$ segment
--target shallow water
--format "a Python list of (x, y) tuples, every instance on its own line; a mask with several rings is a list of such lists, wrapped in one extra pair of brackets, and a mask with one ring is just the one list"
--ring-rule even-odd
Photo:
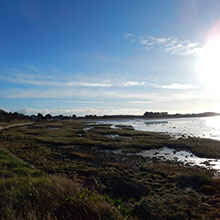
[[(96, 123), (111, 123), (113, 128), (119, 129), (118, 125), (123, 125), (132, 126), (136, 130), (157, 132), (161, 132), (169, 134), (172, 138), (187, 137), (197, 137), (214, 139), (220, 141), (220, 116), (216, 116), (212, 117), (192, 118), (161, 119), (140, 119), (128, 120), (124, 119), (118, 120), (100, 120)], [(145, 157), (180, 162), (184, 163), (186, 165), (194, 166), (194, 165), (207, 168), (216, 170), (219, 177), (220, 173), (220, 160), (205, 158), (198, 157), (190, 152), (182, 150), (178, 151), (170, 148), (164, 147), (165, 148), (157, 149), (145, 150), (135, 154)], [(118, 154), (122, 154), (122, 150), (115, 150), (110, 152)]]
[(61, 128), (59, 127), (54, 127), (50, 126), (46, 128), (52, 130), (57, 130)]
[(220, 160), (218, 159), (203, 158), (199, 157), (188, 151), (182, 150), (177, 150), (166, 147), (164, 147), (160, 149), (154, 149), (142, 151), (139, 153), (136, 154), (145, 157), (155, 158), (153, 157), (159, 158), (163, 160), (168, 160), (181, 162), (185, 164), (186, 165), (196, 165), (201, 167), (210, 168), (220, 171)]
[(99, 123), (111, 123), (113, 128), (117, 128), (116, 125), (127, 125), (131, 126), (136, 130), (149, 131), (158, 132), (162, 132), (170, 134), (172, 137), (177, 138), (184, 136), (187, 137), (189, 136), (194, 137), (200, 137), (213, 139), (218, 140), (220, 140), (220, 116), (215, 116), (213, 117), (191, 118), (186, 118), (164, 119), (137, 119), (129, 120), (125, 119), (117, 120), (100, 120), (96, 122)]
[(201, 158), (188, 151), (182, 150), (178, 150), (166, 147), (162, 147), (164, 148), (156, 149), (144, 150), (138, 153), (123, 153), (121, 149), (111, 150), (105, 150), (105, 152), (107, 152), (117, 154), (134, 155), (138, 155), (147, 158), (154, 159), (158, 159), (163, 161), (167, 161), (180, 162), (187, 166), (197, 166), (202, 167), (208, 169), (212, 169), (216, 171), (216, 175), (220, 177), (220, 159)]
[(83, 128), (84, 131), (88, 131), (95, 128), (93, 127), (95, 126), (91, 126), (89, 127)]
[(109, 138), (115, 139), (116, 138), (121, 137), (117, 134), (106, 134), (108, 135), (103, 135)]

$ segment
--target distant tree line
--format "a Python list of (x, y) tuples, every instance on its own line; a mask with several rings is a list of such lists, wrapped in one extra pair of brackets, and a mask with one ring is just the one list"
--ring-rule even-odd
[(164, 117), (168, 116), (168, 112), (145, 112), (143, 116), (143, 117), (154, 118), (160, 117)]
[(11, 113), (8, 113), (0, 109), (0, 121), (3, 122), (8, 122), (16, 120), (25, 120), (29, 119), (29, 117), (22, 114), (16, 113), (18, 112), (13, 113), (9, 112)]
[(3, 122), (9, 122), (15, 120), (29, 120), (34, 121), (53, 120), (57, 120), (78, 119), (126, 119), (147, 118), (171, 118), (192, 117), (204, 117), (220, 115), (220, 114), (211, 112), (200, 113), (196, 114), (168, 114), (168, 112), (146, 112), (142, 115), (106, 115), (102, 116), (92, 115), (86, 115), (82, 117), (78, 117), (74, 114), (70, 116), (65, 116), (61, 115), (53, 116), (51, 114), (47, 114), (44, 116), (43, 114), (39, 113), (36, 115), (27, 116), (16, 112), (12, 113), (8, 113), (0, 109), (0, 121)]
[(64, 120), (71, 119), (75, 119), (78, 117), (74, 114), (71, 116), (62, 116), (64, 115), (52, 116), (51, 114), (47, 114), (44, 116), (40, 113), (36, 114), (38, 115), (31, 115), (30, 118), (31, 121), (35, 121), (50, 120)]

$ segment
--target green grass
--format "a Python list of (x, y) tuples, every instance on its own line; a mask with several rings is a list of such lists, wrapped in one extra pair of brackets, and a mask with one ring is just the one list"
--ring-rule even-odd
[(27, 163), (10, 155), (10, 154), (0, 149), (0, 198), (1, 196), (0, 205), (0, 219), (5, 220), (13, 220), (22, 219), (26, 220), (37, 219), (53, 220), (58, 219), (101, 219), (124, 219), (118, 207), (111, 202), (107, 201), (105, 197), (96, 192), (90, 191), (82, 186), (77, 180), (73, 181), (64, 177), (54, 176), (50, 177), (38, 170), (34, 169)]
[(168, 143), (168, 146), (174, 147), (174, 148), (190, 150), (190, 151), (198, 156), (212, 158), (220, 158), (220, 141), (213, 140), (209, 139), (199, 138), (193, 137), (189, 137), (191, 138), (183, 139), (181, 138), (175, 141), (171, 142)]

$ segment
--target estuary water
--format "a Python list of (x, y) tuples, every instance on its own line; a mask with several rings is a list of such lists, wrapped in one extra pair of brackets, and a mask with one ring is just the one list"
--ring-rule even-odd
[[(112, 124), (112, 128), (119, 128), (118, 125), (128, 126), (132, 126), (136, 130), (157, 132), (161, 132), (169, 134), (172, 138), (187, 137), (197, 137), (213, 139), (220, 141), (220, 116), (212, 116), (214, 117), (191, 118), (160, 119), (146, 119), (124, 120), (100, 120), (96, 123), (105, 123)], [(164, 148), (158, 149), (144, 150), (136, 154), (144, 157), (181, 162), (187, 165), (194, 166), (194, 165), (207, 168), (216, 170), (216, 175), (220, 178), (220, 159), (208, 158), (203, 158), (199, 157), (188, 151), (182, 150), (177, 150), (166, 147), (162, 147)], [(113, 153), (122, 154), (122, 150), (114, 150)], [(114, 138), (113, 136), (108, 138)]]
[(148, 131), (159, 132), (163, 132), (168, 134), (175, 138), (184, 137), (199, 137), (220, 140), (220, 116), (214, 116), (212, 117), (190, 118), (183, 118), (161, 119), (135, 119), (129, 120), (125, 119), (115, 120), (99, 120), (98, 123), (111, 123), (114, 128), (117, 125), (125, 125), (132, 126), (135, 130)]
[[(131, 155), (133, 154), (141, 156), (145, 158), (158, 159), (162, 161), (169, 161), (180, 162), (185, 165), (190, 166), (197, 166), (202, 167), (208, 169), (212, 169), (216, 171), (215, 175), (219, 177), (220, 177), (220, 159), (206, 158), (202, 158), (195, 155), (189, 151), (183, 150), (178, 150), (166, 147), (162, 147), (164, 148), (156, 149), (144, 150), (138, 153), (127, 153), (127, 155)], [(124, 154), (121, 149), (110, 151), (109, 149), (108, 152), (111, 152), (117, 154)]]

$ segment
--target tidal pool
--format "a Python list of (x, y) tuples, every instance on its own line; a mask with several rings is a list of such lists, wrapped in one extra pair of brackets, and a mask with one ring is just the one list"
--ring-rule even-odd
[(46, 128), (52, 130), (56, 130), (60, 129), (60, 127), (56, 127), (50, 126)]

